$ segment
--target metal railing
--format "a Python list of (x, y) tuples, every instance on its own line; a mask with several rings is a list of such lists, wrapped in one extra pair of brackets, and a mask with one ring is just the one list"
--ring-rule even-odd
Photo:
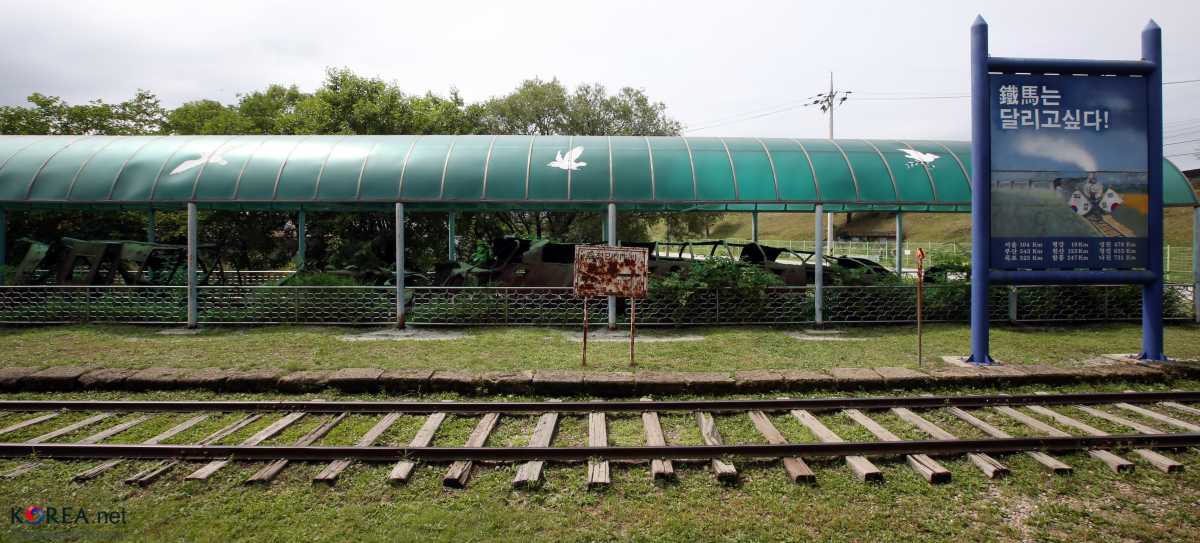
[[(256, 324), (281, 323), (328, 324), (387, 324), (395, 321), (395, 289), (391, 287), (338, 287), (202, 286), (197, 289), (199, 323)], [(102, 322), (125, 323), (186, 323), (186, 287), (166, 286), (0, 286), (0, 323), (17, 324)], [(408, 323), (434, 325), (579, 325), (583, 321), (583, 302), (569, 288), (467, 287), (412, 287), (407, 289)], [(637, 302), (637, 320), (642, 325), (814, 324), (814, 287), (803, 287), (774, 287), (757, 294), (718, 290), (699, 291), (675, 298), (655, 297)], [(992, 321), (1027, 322), (1139, 321), (1141, 315), (1140, 288), (1135, 286), (1022, 286), (992, 288), (990, 309)], [(903, 323), (916, 321), (916, 290), (914, 285), (887, 286), (832, 286), (824, 288), (823, 321), (829, 323)], [(965, 284), (934, 284), (925, 286), (925, 320), (932, 322), (967, 322), (969, 318), (969, 287)], [(1194, 285), (1171, 284), (1166, 287), (1164, 319), (1174, 321), (1196, 320)], [(589, 320), (597, 324), (606, 321), (606, 304), (597, 299), (589, 307)], [(628, 323), (630, 311), (624, 300), (619, 306), (618, 322)]]

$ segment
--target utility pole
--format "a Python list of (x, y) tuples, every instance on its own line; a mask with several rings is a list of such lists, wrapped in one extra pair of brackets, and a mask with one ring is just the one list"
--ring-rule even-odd
[[(818, 106), (823, 112), (828, 114), (828, 139), (834, 140), (834, 109), (844, 103), (854, 91), (847, 90), (841, 91), (834, 88), (833, 73), (831, 70), (830, 75), (830, 84), (828, 92), (820, 93), (811, 97), (811, 101), (804, 105), (809, 106)], [(832, 252), (833, 233), (833, 227), (832, 212), (826, 216), (826, 239), (828, 242), (828, 246)]]
[[(833, 81), (833, 73), (831, 70), (830, 75), (830, 86), (827, 95), (829, 123), (828, 128), (828, 139), (834, 140), (834, 103), (835, 91)], [(827, 246), (832, 254), (832, 245), (834, 241), (833, 228), (833, 217), (831, 212), (826, 217), (826, 226), (827, 230), (826, 234)]]

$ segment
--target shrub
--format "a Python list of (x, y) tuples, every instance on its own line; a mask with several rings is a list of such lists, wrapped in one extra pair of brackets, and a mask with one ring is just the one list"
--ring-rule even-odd
[(694, 295), (700, 292), (712, 290), (730, 291), (743, 299), (754, 299), (761, 300), (766, 297), (767, 288), (784, 284), (782, 279), (759, 265), (737, 261), (727, 258), (715, 257), (693, 263), (688, 269), (674, 272), (662, 278), (655, 277), (650, 280), (648, 295), (653, 298), (673, 301), (682, 307), (686, 307)]

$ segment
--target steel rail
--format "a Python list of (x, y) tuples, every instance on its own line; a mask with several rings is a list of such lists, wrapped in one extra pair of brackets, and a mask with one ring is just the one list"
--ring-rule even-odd
[(371, 462), (389, 462), (401, 460), (439, 461), (525, 461), (529, 460), (576, 461), (591, 459), (705, 459), (729, 457), (771, 458), (786, 457), (899, 456), (910, 454), (946, 455), (972, 453), (997, 453), (1039, 451), (1073, 451), (1100, 448), (1116, 448), (1183, 447), (1200, 445), (1200, 433), (1175, 433), (1171, 434), (1127, 434), (1102, 436), (1024, 437), (985, 439), (860, 442), (832, 442), (777, 444), (578, 447), (458, 447), (246, 446), (111, 444), (54, 444), (0, 443), (0, 457), (32, 457), (61, 459), (98, 458), (200, 460), (275, 460), (314, 461), (353, 460)]
[(695, 411), (719, 412), (804, 410), (817, 411), (852, 409), (880, 410), (896, 407), (931, 409), (947, 407), (973, 408), (998, 406), (1047, 405), (1092, 405), (1118, 403), (1200, 402), (1200, 391), (1171, 391), (1167, 392), (1105, 392), (1093, 393), (945, 396), (915, 396), (838, 398), (629, 401), (498, 402), (386, 401), (140, 401), (108, 400), (0, 400), (0, 412), (55, 411), (188, 412), (206, 411), (231, 412), (297, 411), (311, 413), (380, 413), (397, 412), (409, 414), (440, 412), (462, 414), (493, 413), (596, 412)]

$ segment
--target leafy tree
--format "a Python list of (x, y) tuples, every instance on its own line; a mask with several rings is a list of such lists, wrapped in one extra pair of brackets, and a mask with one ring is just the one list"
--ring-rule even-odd
[(0, 132), (8, 134), (95, 135), (131, 135), (160, 133), (165, 123), (166, 112), (155, 95), (149, 91), (139, 90), (133, 98), (113, 105), (99, 100), (80, 105), (72, 105), (57, 97), (35, 93), (26, 98), (34, 107), (0, 106)]
[[(681, 124), (667, 115), (664, 103), (651, 101), (643, 91), (626, 87), (611, 95), (599, 84), (585, 84), (569, 90), (557, 80), (525, 80), (512, 93), (469, 105), (455, 89), (444, 96), (432, 93), (406, 95), (396, 82), (360, 76), (347, 69), (330, 68), (321, 86), (307, 94), (294, 85), (274, 85), (238, 96), (235, 105), (206, 99), (191, 101), (167, 112), (152, 92), (139, 90), (132, 99), (112, 105), (99, 100), (80, 105), (69, 104), (57, 97), (34, 94), (29, 97), (30, 107), (0, 106), (0, 132), (8, 134), (388, 134), (679, 135)], [(308, 221), (308, 266), (320, 269), (331, 267), (386, 268), (394, 261), (393, 224), (391, 213), (312, 213)], [(202, 214), (204, 241), (224, 245), (242, 268), (286, 266), (295, 251), (295, 213), (214, 211)], [(463, 213), (458, 221), (463, 248), (504, 234), (578, 242), (602, 240), (602, 213), (546, 212)], [(12, 240), (29, 234), (45, 242), (65, 236), (142, 240), (144, 212), (126, 211), (97, 220), (95, 214), (48, 212), (12, 213)], [(447, 241), (446, 213), (410, 213), (406, 231), (410, 269), (427, 269), (444, 258)], [(619, 224), (620, 239), (646, 239), (651, 226), (665, 217), (671, 234), (679, 236), (700, 231), (713, 220), (692, 215), (624, 214)], [(168, 243), (185, 241), (183, 213), (158, 213), (159, 239)]]
[(571, 93), (555, 78), (548, 82), (537, 79), (525, 80), (513, 93), (502, 97), (494, 98), (483, 104), (484, 113), (482, 124), (489, 133), (545, 135), (567, 134), (600, 136), (605, 135), (678, 135), (683, 127), (679, 122), (667, 116), (665, 103), (650, 101), (643, 91), (627, 87), (610, 96), (601, 84), (580, 85)]
[(252, 120), (240, 112), (237, 108), (224, 105), (212, 100), (199, 100), (186, 103), (171, 111), (167, 117), (166, 130), (174, 134), (193, 135), (247, 134), (255, 132), (256, 128)]

